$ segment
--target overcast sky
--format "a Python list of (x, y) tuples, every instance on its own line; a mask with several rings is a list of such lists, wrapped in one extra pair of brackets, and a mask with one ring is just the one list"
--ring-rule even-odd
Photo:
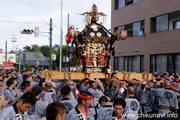
[[(39, 31), (42, 32), (49, 32), (49, 24), (50, 18), (52, 18), (53, 24), (53, 35), (52, 37), (53, 41), (53, 45), (58, 44), (59, 46), (60, 42), (60, 26), (61, 4), (61, 0), (1, 0), (0, 5), (0, 47), (5, 53), (5, 42), (7, 39), (8, 45), (8, 50), (9, 52), (12, 48), (13, 44), (11, 41), (14, 35), (17, 39), (16, 45), (18, 45), (18, 49), (22, 49), (24, 46), (33, 44), (42, 45), (49, 45), (49, 42), (48, 37), (40, 36), (38, 37), (34, 37), (34, 33), (33, 35), (29, 35), (21, 34), (20, 31), (24, 29), (34, 29), (35, 26), (39, 26)], [(70, 25), (74, 25), (74, 26), (79, 28), (79, 32), (80, 31), (85, 27), (84, 17), (78, 14), (91, 11), (90, 10), (90, 9), (94, 3), (98, 6), (98, 10), (99, 12), (103, 12), (108, 15), (107, 16), (105, 20), (104, 25), (107, 29), (110, 29), (111, 17), (110, 12), (111, 14), (111, 0), (63, 0), (63, 16), (62, 20), (63, 24), (63, 44), (65, 44), (65, 35), (67, 32), (67, 18), (68, 12), (70, 15)], [(48, 33), (43, 33), (41, 34), (46, 35), (48, 36)], [(103, 20), (101, 18), (99, 22)], [(32, 23), (27, 23), (29, 22), (34, 22)]]

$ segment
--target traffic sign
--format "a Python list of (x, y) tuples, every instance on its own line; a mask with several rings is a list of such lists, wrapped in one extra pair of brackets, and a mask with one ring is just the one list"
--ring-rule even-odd
[(39, 37), (39, 27), (37, 25), (35, 28), (35, 32), (34, 33), (35, 37)]
[(57, 52), (58, 48), (58, 45), (56, 43), (55, 45), (55, 49)]

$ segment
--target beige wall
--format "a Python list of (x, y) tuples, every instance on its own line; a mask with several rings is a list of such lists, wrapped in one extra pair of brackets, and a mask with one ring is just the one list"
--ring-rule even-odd
[[(111, 28), (112, 32), (114, 32), (114, 28), (119, 26), (128, 24), (133, 23), (137, 21), (144, 20), (145, 22), (145, 36), (139, 36), (128, 38), (125, 40), (120, 40), (118, 43), (118, 47), (116, 48), (116, 53), (115, 56), (129, 56), (144, 55), (144, 67), (149, 73), (150, 69), (150, 55), (153, 54), (177, 53), (180, 53), (180, 29), (166, 31), (153, 33), (150, 33), (150, 19), (157, 16), (173, 12), (179, 10), (180, 10), (180, 0), (141, 0), (141, 1), (119, 9), (115, 10), (114, 9), (114, 0), (111, 0), (112, 4), (111, 17)], [(114, 66), (113, 59), (111, 59), (112, 63), (112, 71)], [(136, 50), (134, 49), (138, 49), (138, 52), (132, 52), (132, 50)], [(117, 51), (123, 51), (122, 53), (118, 53)]]

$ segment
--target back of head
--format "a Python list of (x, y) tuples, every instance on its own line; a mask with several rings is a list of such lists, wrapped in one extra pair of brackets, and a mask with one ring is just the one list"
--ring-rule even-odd
[[(83, 91), (82, 90), (79, 94), (85, 97), (87, 97), (92, 96), (89, 92)], [(78, 100), (78, 104), (82, 103), (82, 100), (87, 100), (80, 97), (78, 97), (77, 102)]]
[(46, 88), (51, 89), (52, 88), (52, 84), (50, 82), (46, 82), (45, 85)]
[(114, 100), (113, 105), (113, 106), (118, 105), (122, 105), (123, 109), (124, 108), (126, 107), (126, 103), (124, 99), (120, 98), (118, 98)]
[(170, 87), (171, 83), (170, 84), (170, 80), (165, 80), (164, 83), (165, 87)]
[(45, 82), (45, 78), (44, 78), (40, 79), (38, 86), (39, 85), (41, 87), (43, 86), (41, 85)]
[(57, 115), (60, 114), (61, 116), (62, 117), (65, 113), (65, 107), (62, 103), (58, 102), (54, 102), (50, 104), (49, 104), (46, 109), (46, 119), (49, 120), (55, 120)]
[(28, 103), (34, 105), (36, 102), (36, 97), (34, 93), (32, 92), (27, 92), (25, 93), (21, 96), (20, 101), (22, 98), (23, 102), (24, 103)]
[(63, 86), (60, 91), (63, 96), (65, 96), (69, 95), (71, 90), (69, 86)]
[(25, 81), (30, 77), (28, 75), (24, 75), (23, 77), (23, 81)]
[(23, 90), (24, 89), (30, 85), (30, 81), (23, 81), (21, 84), (21, 89)]
[(129, 87), (128, 88), (129, 95), (134, 95), (135, 93), (135, 91), (134, 87), (131, 86)]
[(42, 92), (42, 88), (40, 86), (36, 86), (32, 88), (31, 91), (37, 96)]
[(101, 105), (101, 102), (108, 102), (108, 100), (106, 96), (101, 96), (103, 97), (100, 97), (99, 102)]

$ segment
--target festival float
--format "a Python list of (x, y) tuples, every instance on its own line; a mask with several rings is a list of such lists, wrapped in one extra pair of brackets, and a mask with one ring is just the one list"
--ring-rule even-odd
[[(90, 12), (86, 12), (79, 15), (85, 15), (86, 17), (86, 25), (84, 29), (80, 32), (77, 27), (75, 31), (74, 32), (74, 28), (69, 29), (71, 30), (70, 35), (66, 35), (66, 42), (71, 42), (71, 49), (70, 53), (69, 62), (71, 62), (73, 48), (74, 49), (76, 50), (76, 55), (78, 59), (78, 67), (76, 72), (64, 71), (66, 72), (58, 71), (46, 71), (42, 72), (42, 77), (54, 79), (66, 79), (64, 78), (71, 80), (81, 80), (85, 78), (97, 78), (106, 80), (107, 84), (110, 78), (111, 70), (111, 56), (115, 56), (115, 50), (116, 46), (114, 44), (118, 45), (118, 41), (120, 40), (124, 40), (127, 36), (127, 31), (125, 30), (121, 30), (121, 32), (115, 31), (114, 35), (112, 32), (102, 25), (102, 22), (98, 23), (99, 19), (99, 17), (103, 16), (107, 16), (102, 12), (98, 12), (98, 8), (94, 3)], [(121, 80), (134, 79), (132, 78), (141, 79), (145, 79), (149, 80), (152, 76), (152, 74), (146, 73), (139, 73), (121, 72), (117, 72), (117, 77)], [(75, 46), (75, 48), (72, 47)]]

